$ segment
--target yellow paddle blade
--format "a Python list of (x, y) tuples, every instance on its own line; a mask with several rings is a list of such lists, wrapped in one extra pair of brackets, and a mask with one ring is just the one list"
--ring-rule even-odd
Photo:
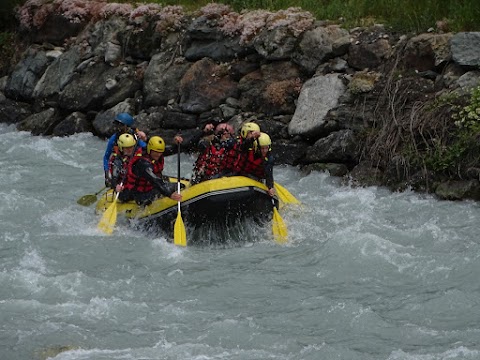
[(89, 206), (97, 201), (97, 196), (93, 194), (87, 194), (89, 195), (85, 195), (78, 199), (77, 202), (80, 205), (85, 206)]
[(98, 225), (98, 229), (109, 235), (113, 233), (113, 230), (116, 223), (117, 217), (117, 198), (119, 197), (116, 197), (111, 205), (107, 208), (102, 217)]
[(288, 231), (286, 226), (276, 207), (273, 207), (272, 229), (275, 241), (280, 244), (283, 244), (287, 242)]
[(182, 217), (181, 216), (181, 211), (179, 210), (177, 214), (177, 217), (174, 226), (174, 244), (178, 246), (185, 246), (187, 245), (186, 240), (186, 232)]
[(275, 182), (274, 186), (278, 196), (281, 201), (287, 204), (300, 204), (300, 201), (295, 198), (286, 188)]

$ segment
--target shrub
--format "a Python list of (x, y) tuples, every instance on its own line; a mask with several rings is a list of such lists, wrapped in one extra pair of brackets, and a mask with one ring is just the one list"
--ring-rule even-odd
[(156, 23), (156, 32), (163, 32), (174, 31), (180, 29), (185, 19), (185, 15), (183, 9), (183, 7), (179, 6), (166, 6), (159, 12), (158, 16), (159, 20)]
[(199, 10), (198, 15), (202, 15), (212, 21), (214, 26), (219, 26), (222, 32), (229, 36), (240, 36), (240, 42), (244, 44), (250, 42), (261, 30), (265, 29), (272, 30), (278, 27), (287, 27), (295, 37), (312, 27), (315, 19), (312, 14), (297, 7), (293, 7), (275, 12), (259, 9), (240, 13), (235, 12), (227, 5), (212, 3), (203, 7)]
[(28, 30), (38, 29), (42, 27), (50, 15), (54, 14), (60, 16), (73, 23), (77, 23), (89, 21), (93, 17), (98, 17), (103, 7), (107, 4), (105, 0), (56, 0), (52, 1), (48, 0), (27, 0), (24, 4), (16, 9), (16, 13), (20, 23), (20, 26)]
[(302, 84), (300, 78), (295, 78), (297, 79), (292, 79), (275, 82), (268, 85), (265, 90), (264, 95), (265, 99), (271, 104), (279, 106), (284, 105), (287, 101), (287, 100), (292, 98), (296, 99), (300, 92)]
[(460, 128), (472, 129), (480, 125), (480, 86), (477, 86), (470, 91), (468, 102), (465, 106), (461, 107), (457, 107), (458, 113), (452, 115), (452, 117), (455, 121), (455, 125)]

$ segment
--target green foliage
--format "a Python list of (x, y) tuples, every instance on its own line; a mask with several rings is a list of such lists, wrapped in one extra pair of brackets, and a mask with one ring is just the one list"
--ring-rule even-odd
[(468, 104), (464, 106), (459, 108), (458, 113), (452, 116), (455, 121), (455, 125), (460, 128), (469, 129), (474, 129), (480, 126), (480, 85), (471, 90), (470, 97)]
[[(382, 23), (397, 31), (410, 32), (408, 31), (423, 32), (430, 28), (439, 28), (443, 31), (480, 31), (480, 7), (477, 0), (417, 0), (413, 1), (391, 0), (221, 0), (216, 2), (231, 6), (234, 11), (261, 9), (276, 11), (293, 7), (299, 7), (311, 13), (319, 20), (329, 20), (333, 22), (340, 23), (347, 28), (358, 26), (367, 26), (377, 23)], [(15, 24), (13, 13), (14, 6), (23, 4), (26, 0), (2, 0), (0, 7), (0, 31), (12, 28)], [(185, 11), (195, 11), (212, 2), (211, 0), (145, 0), (146, 3), (156, 3), (162, 5), (182, 5)], [(135, 1), (127, 0), (108, 0), (108, 2), (127, 3), (135, 4)]]
[[(480, 85), (465, 96), (455, 92), (448, 93), (437, 98), (425, 107), (425, 112), (419, 116), (426, 119), (419, 137), (415, 141), (404, 143), (402, 153), (412, 167), (426, 169), (438, 173), (450, 175), (460, 173), (466, 169), (478, 166), (480, 155)], [(446, 123), (438, 126), (444, 131), (435, 130), (433, 125), (437, 121), (442, 121), (442, 117)]]
[[(480, 30), (480, 7), (477, 0), (417, 0), (413, 1), (391, 0), (254, 0), (225, 0), (217, 2), (232, 6), (235, 11), (239, 12), (244, 9), (265, 9), (274, 11), (294, 7), (299, 7), (310, 12), (319, 20), (329, 20), (342, 23), (346, 27), (371, 25), (373, 23), (382, 23), (399, 31), (410, 31), (423, 32), (430, 28), (437, 28), (437, 21), (442, 21), (447, 29), (442, 30), (459, 31), (471, 31)], [(160, 3), (171, 5), (183, 5), (187, 9), (199, 8), (211, 2), (203, 0), (167, 0)]]

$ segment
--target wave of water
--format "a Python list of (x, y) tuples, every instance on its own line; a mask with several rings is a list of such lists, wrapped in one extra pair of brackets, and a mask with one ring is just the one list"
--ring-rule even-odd
[[(120, 223), (112, 237), (105, 236), (96, 229), (98, 219), (92, 208), (79, 206), (75, 201), (83, 195), (96, 192), (103, 187), (102, 157), (105, 143), (88, 133), (62, 138), (35, 137), (0, 124), (0, 140), (6, 150), (0, 161), (0, 324), (0, 359), (53, 359), (57, 360), (102, 359), (355, 359), (415, 360), (480, 358), (479, 251), (478, 223), (480, 208), (475, 202), (453, 203), (409, 192), (392, 193), (382, 187), (356, 188), (343, 185), (323, 172), (303, 176), (298, 169), (286, 166), (275, 168), (275, 179), (290, 190), (303, 204), (300, 208), (282, 209), (281, 214), (289, 228), (289, 242), (285, 247), (274, 244), (269, 228), (245, 223), (238, 231), (245, 231), (245, 241), (227, 246), (199, 246), (176, 248), (163, 237), (153, 237)], [(194, 157), (183, 155), (181, 172), (188, 176)], [(167, 158), (166, 172), (176, 173), (176, 158)]]

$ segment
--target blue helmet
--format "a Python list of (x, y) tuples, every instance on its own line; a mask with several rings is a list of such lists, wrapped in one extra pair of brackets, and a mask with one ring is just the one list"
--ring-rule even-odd
[(115, 116), (115, 121), (117, 121), (125, 125), (130, 127), (133, 126), (134, 120), (134, 119), (130, 114), (126, 113), (120, 113)]

